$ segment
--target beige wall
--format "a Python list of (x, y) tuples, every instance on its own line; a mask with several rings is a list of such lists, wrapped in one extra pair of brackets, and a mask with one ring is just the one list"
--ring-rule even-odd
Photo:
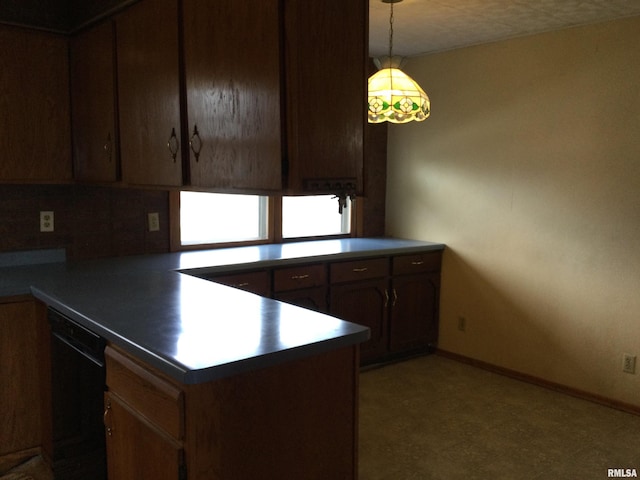
[[(448, 245), (443, 265), (440, 348), (620, 401), (640, 406), (640, 358), (635, 376), (622, 372), (622, 353), (640, 354), (640, 17), (413, 58), (404, 69), (424, 87), (432, 101), (432, 117), (423, 123), (389, 126), (386, 230), (388, 235), (442, 242)], [(467, 318), (466, 332), (457, 331), (459, 316)]]

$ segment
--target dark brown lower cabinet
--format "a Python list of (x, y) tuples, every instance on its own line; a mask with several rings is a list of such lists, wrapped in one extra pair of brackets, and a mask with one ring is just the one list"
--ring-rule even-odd
[(336, 479), (357, 480), (358, 346), (351, 346), (203, 383), (186, 385), (178, 382), (115, 347), (109, 346), (106, 351), (108, 391), (105, 395), (105, 421), (109, 480), (151, 479), (156, 480), (237, 480), (252, 479), (271, 480), (294, 479), (317, 480)]
[(184, 470), (183, 457), (184, 419), (184, 398), (182, 390), (176, 385), (115, 348), (107, 347), (105, 352), (108, 392), (105, 393), (105, 406), (104, 419), (106, 438), (108, 480), (127, 480), (135, 478), (150, 478), (162, 480), (174, 480), (182, 478), (179, 474)]
[(435, 345), (438, 339), (439, 284), (439, 274), (419, 274), (392, 278), (389, 342), (389, 350), (392, 354), (408, 352), (424, 349), (428, 349), (431, 345)]
[(40, 367), (46, 358), (46, 354), (41, 347), (44, 331), (38, 317), (36, 302), (26, 297), (0, 298), (0, 383), (0, 430), (0, 457), (37, 447), (41, 444), (41, 419), (40, 415), (41, 381), (40, 376), (44, 369)]
[(376, 363), (432, 350), (438, 342), (440, 279), (442, 250), (377, 257), (369, 257), (283, 267), (267, 268), (263, 270), (242, 272), (229, 275), (218, 275), (209, 279), (313, 310), (324, 312), (342, 319), (369, 327), (371, 331), (371, 338), (361, 345), (361, 365)]
[(128, 480), (136, 478), (147, 478), (157, 480), (172, 480), (181, 479), (180, 473), (183, 469), (183, 450), (181, 444), (173, 439), (142, 416), (125, 403), (117, 394), (106, 392), (105, 397), (105, 421), (107, 440), (108, 476), (109, 480)]
[(370, 339), (361, 345), (361, 363), (366, 364), (383, 357), (387, 349), (388, 295), (386, 278), (347, 284), (331, 286), (330, 310), (331, 314), (348, 321), (369, 327), (371, 331)]

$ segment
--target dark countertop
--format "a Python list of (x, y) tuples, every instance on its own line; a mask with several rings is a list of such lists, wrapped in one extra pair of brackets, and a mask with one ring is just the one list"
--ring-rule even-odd
[(39, 263), (16, 266), (15, 261), (0, 269), (0, 297), (30, 294), (98, 334), (179, 381), (187, 384), (204, 382), (359, 343), (369, 338), (368, 328), (312, 311), (197, 278), (184, 273), (200, 274), (345, 259), (444, 249), (444, 244), (392, 239), (340, 239), (219, 249), (156, 255), (124, 257), (78, 262)]

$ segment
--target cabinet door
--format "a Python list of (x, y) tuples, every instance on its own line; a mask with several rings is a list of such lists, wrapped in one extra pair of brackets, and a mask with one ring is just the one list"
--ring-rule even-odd
[[(304, 0), (287, 0), (285, 4), (285, 46), (288, 161), (288, 188), (294, 192), (322, 191), (328, 183), (327, 189), (337, 191), (350, 182), (357, 184), (358, 192), (362, 189), (364, 130), (366, 119), (366, 81), (368, 0), (325, 0), (321, 2)], [(334, 179), (329, 182), (316, 182), (314, 179)]]
[(180, 478), (179, 473), (182, 467), (183, 452), (180, 444), (156, 428), (143, 417), (138, 414), (115, 394), (109, 392), (105, 394), (105, 423), (107, 439), (107, 452), (108, 476), (110, 480), (152, 479), (157, 480), (173, 480)]
[(280, 13), (278, 0), (189, 0), (184, 2), (184, 55), (190, 147), (190, 184), (202, 187), (213, 187), (225, 190), (279, 190), (281, 186), (281, 165), (280, 66), (279, 25)]
[(180, 127), (178, 9), (177, 0), (146, 0), (132, 6), (116, 19), (117, 55), (121, 162), (123, 180), (129, 184), (177, 186), (182, 184), (182, 157), (180, 149)]
[(45, 181), (64, 181), (72, 179), (68, 57), (68, 42), (66, 37), (9, 27), (0, 25), (0, 62), (2, 66), (0, 76), (0, 130), (2, 137), (2, 160), (0, 164), (0, 180)]
[(39, 373), (42, 359), (36, 354), (41, 351), (39, 347), (37, 318), (34, 303), (30, 301), (0, 303), (0, 379), (2, 386), (0, 390), (0, 423), (2, 430), (0, 437), (0, 456), (6, 454), (37, 447), (41, 444), (41, 434)]
[(324, 287), (319, 287), (288, 291), (275, 293), (274, 296), (275, 299), (320, 312), (325, 312), (328, 310), (327, 305), (327, 288), (323, 286)]
[(77, 180), (86, 181), (111, 182), (117, 180), (117, 134), (115, 124), (115, 98), (114, 85), (115, 65), (113, 24), (110, 20), (73, 38), (71, 42), (71, 68), (73, 137), (74, 175)]
[(390, 352), (398, 352), (425, 349), (437, 343), (438, 335), (439, 285), (439, 274), (420, 274), (395, 277), (392, 282), (390, 332)]
[(331, 286), (330, 301), (330, 313), (342, 319), (369, 327), (371, 331), (371, 337), (368, 341), (361, 344), (361, 363), (370, 363), (384, 355), (386, 351), (387, 335), (387, 324), (388, 298), (387, 281), (383, 279)]

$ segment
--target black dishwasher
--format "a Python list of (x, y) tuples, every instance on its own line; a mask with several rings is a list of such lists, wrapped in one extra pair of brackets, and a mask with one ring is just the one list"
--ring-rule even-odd
[(54, 476), (56, 480), (74, 480), (79, 479), (106, 480), (105, 432), (103, 422), (103, 411), (105, 383), (104, 339), (54, 309), (48, 308), (48, 317), (51, 329), (51, 370), (52, 430), (53, 446), (52, 457)]

